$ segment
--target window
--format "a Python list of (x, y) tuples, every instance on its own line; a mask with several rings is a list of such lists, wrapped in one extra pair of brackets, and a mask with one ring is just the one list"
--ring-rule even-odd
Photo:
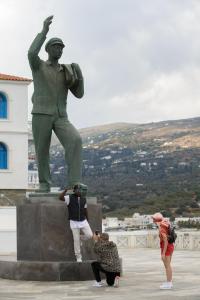
[(7, 169), (7, 148), (4, 144), (0, 142), (0, 169)]
[(5, 95), (1, 92), (0, 93), (0, 119), (6, 119), (7, 117), (7, 99)]

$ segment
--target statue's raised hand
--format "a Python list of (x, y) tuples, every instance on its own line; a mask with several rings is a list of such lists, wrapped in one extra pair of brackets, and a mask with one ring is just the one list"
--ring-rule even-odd
[(44, 20), (43, 27), (43, 31), (44, 29), (47, 33), (49, 31), (49, 27), (52, 22), (53, 16), (53, 15), (48, 17)]

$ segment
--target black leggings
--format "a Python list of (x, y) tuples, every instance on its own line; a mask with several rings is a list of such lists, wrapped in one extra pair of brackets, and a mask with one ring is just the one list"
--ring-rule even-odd
[(114, 284), (115, 278), (116, 276), (120, 276), (120, 272), (110, 272), (106, 271), (102, 268), (100, 263), (98, 262), (92, 262), (92, 264), (91, 264), (94, 275), (97, 282), (100, 282), (101, 280), (100, 272), (105, 273), (106, 277), (106, 281), (109, 286), (113, 286)]

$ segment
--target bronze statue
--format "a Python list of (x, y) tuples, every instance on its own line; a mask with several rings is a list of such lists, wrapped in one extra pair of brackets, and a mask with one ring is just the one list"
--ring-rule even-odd
[(46, 38), (53, 16), (49, 16), (44, 22), (42, 32), (38, 34), (32, 43), (28, 52), (28, 57), (33, 76), (34, 90), (32, 98), (33, 105), (32, 114), (32, 128), (37, 160), (40, 186), (38, 192), (49, 192), (51, 181), (49, 165), (49, 153), (52, 131), (53, 130), (61, 143), (65, 150), (65, 159), (68, 166), (68, 188), (72, 188), (75, 184), (80, 183), (81, 179), (82, 159), (82, 141), (79, 133), (69, 121), (66, 110), (68, 90), (72, 92), (75, 97), (82, 98), (84, 94), (84, 85), (82, 73), (79, 65), (75, 63), (69, 64), (60, 64), (58, 62), (62, 55), (63, 49), (65, 46), (62, 40), (56, 37), (49, 40), (45, 45), (45, 49), (48, 54), (48, 61), (41, 60), (38, 54)]

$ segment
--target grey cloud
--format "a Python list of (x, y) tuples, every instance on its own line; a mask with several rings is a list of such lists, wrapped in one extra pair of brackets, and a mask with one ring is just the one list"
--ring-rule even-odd
[[(199, 53), (200, 45), (200, 4), (198, 0), (150, 0), (75, 0), (71, 1), (61, 0), (33, 0), (25, 1), (1, 0), (0, 7), (0, 14), (1, 24), (0, 28), (1, 44), (0, 54), (2, 59), (0, 63), (0, 72), (26, 76), (31, 76), (27, 58), (27, 50), (36, 33), (41, 30), (43, 19), (52, 14), (54, 18), (48, 37), (59, 36), (65, 41), (66, 46), (62, 58), (62, 62), (78, 62), (82, 68), (85, 76), (86, 92), (84, 99), (78, 100), (71, 96), (68, 100), (69, 115), (73, 123), (79, 127), (83, 127), (106, 123), (122, 121), (127, 122), (146, 122), (166, 119), (197, 116), (200, 108), (198, 102), (199, 94), (199, 73), (200, 57)], [(44, 48), (41, 52), (41, 57), (46, 58)]]

